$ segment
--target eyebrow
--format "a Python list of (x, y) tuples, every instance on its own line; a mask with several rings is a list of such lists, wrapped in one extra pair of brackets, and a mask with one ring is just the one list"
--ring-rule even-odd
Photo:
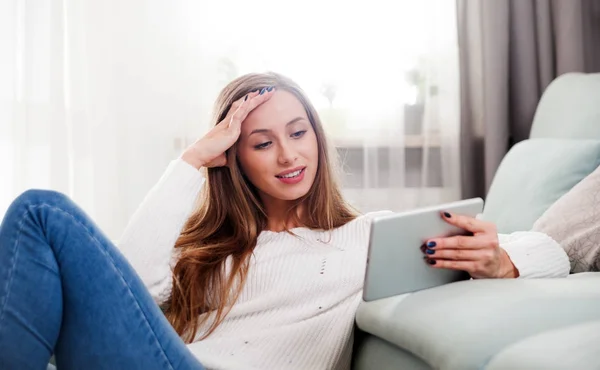
[[(251, 136), (252, 134), (259, 133), (271, 132), (273, 130), (267, 129), (256, 129), (252, 131), (251, 131), (249, 135), (247, 136)], [(286, 124), (286, 127), (301, 120), (307, 120), (303, 117), (297, 117), (293, 119)]]

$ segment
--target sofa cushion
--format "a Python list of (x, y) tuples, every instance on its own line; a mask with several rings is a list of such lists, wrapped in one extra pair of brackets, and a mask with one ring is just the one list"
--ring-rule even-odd
[(571, 262), (571, 272), (600, 271), (600, 166), (575, 186), (550, 207), (536, 222), (533, 226), (533, 230), (545, 233), (558, 242), (565, 250)]
[(496, 223), (499, 232), (504, 233), (530, 230), (534, 223), (552, 204), (600, 165), (600, 141), (591, 140), (545, 139), (529, 139), (515, 145), (506, 155), (497, 171), (486, 199), (486, 203), (482, 218)]
[(368, 302), (361, 302), (357, 311), (356, 322), (359, 328), (421, 359), (434, 369), (453, 370), (481, 369), (493, 356), (514, 343), (549, 330), (555, 330), (594, 320), (600, 320), (600, 273), (592, 273), (579, 278), (549, 279), (488, 279), (463, 281), (404, 295)]

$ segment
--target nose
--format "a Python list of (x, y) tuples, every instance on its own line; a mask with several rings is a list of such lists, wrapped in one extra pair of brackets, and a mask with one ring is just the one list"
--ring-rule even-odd
[(289, 144), (284, 142), (285, 143), (280, 143), (279, 147), (278, 160), (279, 164), (283, 165), (287, 165), (291, 164), (295, 162), (298, 156), (292, 145)]

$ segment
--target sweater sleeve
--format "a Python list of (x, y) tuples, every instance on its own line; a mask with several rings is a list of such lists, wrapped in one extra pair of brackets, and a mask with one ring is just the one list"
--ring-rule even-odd
[(177, 159), (171, 162), (157, 184), (152, 188), (131, 218), (122, 236), (117, 243), (119, 249), (138, 274), (154, 299), (158, 303), (164, 301), (169, 295), (172, 282), (171, 267), (174, 258), (173, 247), (193, 209), (200, 190), (204, 182), (204, 178), (198, 170), (181, 159)]
[(568, 276), (570, 269), (570, 265), (568, 257), (566, 253), (559, 244), (546, 234), (538, 232), (517, 232), (510, 234), (499, 234), (500, 245), (507, 253), (513, 263), (518, 270), (520, 278), (545, 278), (564, 277)]

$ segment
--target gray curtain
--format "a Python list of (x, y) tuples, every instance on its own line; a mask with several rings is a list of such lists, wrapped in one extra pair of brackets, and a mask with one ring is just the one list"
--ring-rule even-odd
[(506, 152), (514, 143), (528, 138), (535, 109), (544, 90), (555, 77), (568, 72), (600, 72), (600, 0), (457, 0), (461, 85), (461, 137), (462, 193), (463, 197), (485, 196), (497, 168)]

